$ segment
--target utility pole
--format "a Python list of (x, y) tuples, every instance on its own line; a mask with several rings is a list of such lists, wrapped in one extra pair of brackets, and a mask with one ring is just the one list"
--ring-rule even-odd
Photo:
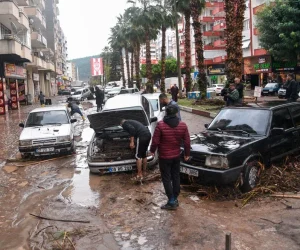
[(182, 97), (182, 83), (181, 66), (180, 56), (179, 39), (178, 23), (177, 20), (177, 7), (176, 0), (174, 0), (174, 15), (176, 23), (175, 25), (176, 29), (176, 38), (177, 56), (177, 64), (178, 78), (179, 92), (179, 96)]

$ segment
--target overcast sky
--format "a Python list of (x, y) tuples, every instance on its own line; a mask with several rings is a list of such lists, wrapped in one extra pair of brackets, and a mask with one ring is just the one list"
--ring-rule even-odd
[(116, 17), (124, 12), (125, 8), (128, 7), (127, 0), (59, 0), (59, 7), (60, 13), (59, 17), (62, 28), (67, 38), (68, 44), (68, 59), (72, 59), (100, 54), (102, 50), (108, 43), (108, 38), (110, 35), (110, 28), (116, 24)]

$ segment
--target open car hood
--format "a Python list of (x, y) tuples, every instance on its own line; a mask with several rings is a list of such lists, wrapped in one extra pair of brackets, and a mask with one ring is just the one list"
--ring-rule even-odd
[(121, 119), (131, 120), (135, 120), (141, 122), (141, 123), (146, 126), (150, 126), (146, 116), (144, 111), (142, 109), (138, 109), (134, 108), (136, 109), (127, 109), (113, 110), (109, 110), (98, 113), (92, 114), (87, 116), (90, 122), (90, 127), (93, 128), (96, 133), (98, 133), (102, 131), (107, 128), (115, 127), (120, 125)]

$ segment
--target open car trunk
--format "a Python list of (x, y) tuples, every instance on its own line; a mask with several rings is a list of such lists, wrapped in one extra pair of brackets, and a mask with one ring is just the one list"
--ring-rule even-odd
[(91, 161), (98, 162), (109, 162), (120, 161), (124, 160), (133, 159), (135, 155), (135, 150), (129, 147), (130, 142), (130, 138), (129, 134), (122, 129), (115, 126), (115, 129), (105, 130), (100, 133), (96, 133), (92, 143), (92, 147), (90, 153)]

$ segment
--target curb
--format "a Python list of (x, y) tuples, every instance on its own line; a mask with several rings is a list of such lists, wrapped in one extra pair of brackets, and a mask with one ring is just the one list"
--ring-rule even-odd
[(203, 111), (196, 109), (191, 108), (179, 105), (180, 110), (191, 113), (201, 116), (209, 118), (214, 118), (217, 114), (218, 113), (213, 113), (212, 111), (212, 113), (204, 111)]

